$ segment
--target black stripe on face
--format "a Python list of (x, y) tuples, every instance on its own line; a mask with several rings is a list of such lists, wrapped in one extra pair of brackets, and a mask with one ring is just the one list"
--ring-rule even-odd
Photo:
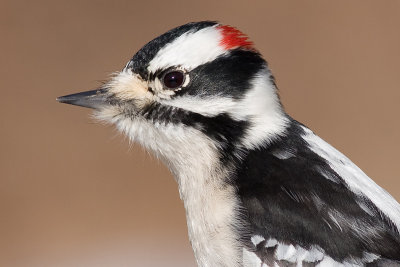
[(177, 92), (176, 95), (178, 96), (187, 94), (193, 96), (225, 96), (237, 99), (242, 97), (252, 86), (253, 79), (263, 68), (267, 68), (267, 64), (259, 53), (252, 51), (239, 49), (231, 50), (228, 54), (219, 57), (208, 63), (202, 65), (196, 68), (189, 73), (191, 83), (182, 90)]
[(217, 22), (209, 21), (203, 21), (201, 22), (195, 22), (186, 24), (173, 29), (165, 33), (154, 39), (142, 47), (132, 58), (127, 65), (127, 68), (132, 70), (134, 73), (138, 73), (143, 79), (147, 79), (149, 74), (147, 70), (148, 65), (161, 48), (186, 32), (191, 31), (195, 32), (207, 27), (209, 27), (217, 24)]
[(186, 127), (191, 127), (201, 132), (215, 142), (215, 143), (219, 149), (221, 157), (221, 161), (225, 162), (231, 160), (235, 157), (234, 153), (240, 146), (240, 142), (244, 135), (249, 125), (246, 121), (241, 121), (235, 120), (227, 114), (223, 113), (212, 117), (207, 117), (200, 114), (174, 107), (160, 104), (161, 103), (155, 103), (145, 108), (142, 112), (142, 116), (146, 119), (154, 123), (166, 124), (175, 124), (177, 125), (182, 124)]

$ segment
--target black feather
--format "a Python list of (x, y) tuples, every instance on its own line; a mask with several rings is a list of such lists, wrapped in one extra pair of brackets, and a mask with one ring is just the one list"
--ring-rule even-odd
[[(235, 181), (241, 201), (245, 211), (245, 219), (250, 225), (248, 230), (251, 234), (262, 236), (266, 239), (273, 238), (283, 243), (299, 245), (307, 249), (314, 245), (321, 247), (330, 257), (339, 262), (349, 257), (362, 258), (364, 252), (373, 253), (387, 259), (400, 260), (400, 236), (389, 219), (381, 213), (375, 205), (368, 199), (353, 193), (346, 185), (344, 181), (328, 164), (326, 160), (310, 150), (301, 136), (305, 133), (299, 123), (292, 120), (286, 135), (266, 148), (260, 148), (249, 152), (238, 169)], [(273, 155), (277, 150), (290, 151), (295, 155), (286, 159), (281, 159)], [(339, 228), (328, 214), (333, 211), (338, 213), (346, 222), (339, 222)], [(368, 213), (360, 207), (359, 202), (363, 202), (374, 214)], [(322, 174), (321, 170), (331, 175), (332, 179), (328, 179)], [(358, 232), (354, 231), (354, 227), (365, 227)]]

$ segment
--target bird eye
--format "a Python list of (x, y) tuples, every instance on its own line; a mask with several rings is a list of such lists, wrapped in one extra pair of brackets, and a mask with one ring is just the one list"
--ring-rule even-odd
[(162, 81), (163, 79), (164, 86), (170, 89), (176, 89), (180, 87), (184, 82), (185, 78), (185, 74), (181, 71), (179, 71), (175, 70), (167, 73), (164, 75)]

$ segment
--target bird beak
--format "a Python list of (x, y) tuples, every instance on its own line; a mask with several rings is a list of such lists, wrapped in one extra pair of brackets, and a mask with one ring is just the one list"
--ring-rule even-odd
[(94, 109), (98, 109), (103, 106), (109, 104), (107, 98), (107, 90), (105, 89), (96, 89), (98, 90), (94, 90), (77, 93), (59, 97), (56, 99), (58, 102), (80, 106)]

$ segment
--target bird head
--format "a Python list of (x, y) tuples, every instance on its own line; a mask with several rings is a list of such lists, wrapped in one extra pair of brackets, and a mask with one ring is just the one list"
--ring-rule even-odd
[(115, 124), (117, 128), (152, 151), (166, 162), (175, 172), (179, 172), (182, 166), (190, 165), (190, 160), (198, 162), (204, 161), (207, 166), (234, 158), (238, 158), (243, 151), (267, 145), (284, 132), (287, 120), (279, 99), (274, 81), (266, 62), (254, 47), (248, 37), (235, 28), (214, 22), (206, 21), (186, 24), (173, 29), (149, 42), (134, 55), (121, 72), (114, 75), (112, 79), (96, 90), (59, 97), (59, 102), (93, 108), (97, 118)]

